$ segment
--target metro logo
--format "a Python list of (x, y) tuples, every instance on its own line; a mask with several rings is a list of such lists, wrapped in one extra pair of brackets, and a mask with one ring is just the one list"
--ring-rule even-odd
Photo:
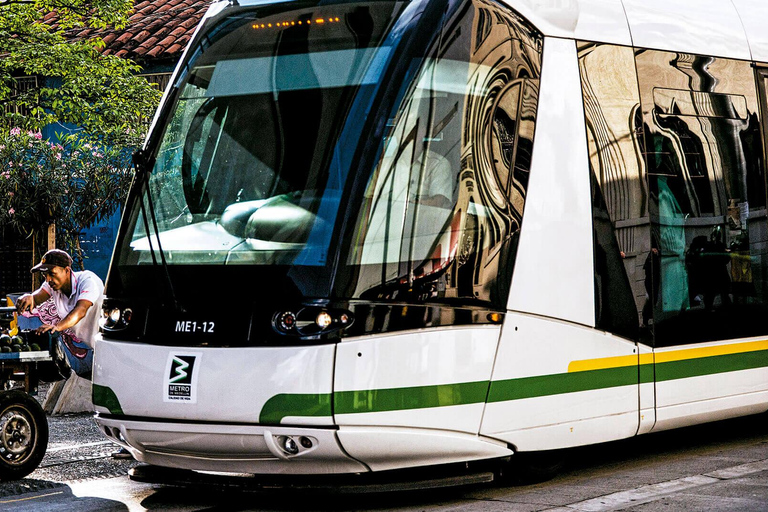
[(196, 403), (197, 399), (197, 377), (196, 364), (201, 356), (200, 352), (192, 354), (188, 353), (181, 354), (175, 353), (170, 353), (168, 357), (163, 388), (163, 399), (165, 402), (186, 403)]
[(170, 373), (169, 376), (169, 383), (177, 384), (181, 383), (186, 384), (191, 384), (192, 380), (192, 373), (196, 356), (174, 356), (172, 360)]

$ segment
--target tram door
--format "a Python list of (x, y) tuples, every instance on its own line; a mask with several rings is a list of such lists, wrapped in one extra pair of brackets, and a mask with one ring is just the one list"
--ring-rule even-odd
[(748, 412), (763, 400), (768, 381), (765, 365), (765, 321), (768, 302), (768, 248), (766, 244), (766, 182), (755, 75), (751, 63), (699, 55), (645, 50), (635, 51), (641, 99), (645, 154), (650, 202), (652, 243), (656, 254), (654, 263), (653, 326), (657, 412), (656, 430), (680, 426), (698, 421), (712, 420)]

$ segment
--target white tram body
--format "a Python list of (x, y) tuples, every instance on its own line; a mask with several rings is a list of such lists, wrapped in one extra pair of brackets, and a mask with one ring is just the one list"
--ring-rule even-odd
[[(107, 435), (149, 464), (195, 470), (266, 474), (330, 474), (357, 473), (509, 457), (517, 453), (575, 447), (768, 410), (768, 233), (765, 144), (768, 127), (768, 4), (762, 0), (470, 0), (314, 3), (241, 0), (212, 4), (167, 89), (141, 157), (107, 283), (104, 326), (96, 348), (93, 381), (96, 421)], [(429, 202), (428, 172), (442, 173), (443, 202)]]

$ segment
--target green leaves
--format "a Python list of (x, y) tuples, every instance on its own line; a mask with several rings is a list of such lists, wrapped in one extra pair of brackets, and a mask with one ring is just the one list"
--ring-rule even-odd
[(113, 214), (125, 199), (132, 178), (131, 151), (114, 146), (105, 146), (87, 138), (71, 135), (61, 135), (61, 144), (43, 140), (41, 133), (14, 128), (0, 133), (0, 225), (9, 227), (26, 236), (45, 231), (48, 225), (56, 223), (58, 246), (73, 249), (77, 246), (76, 237), (84, 229)]
[[(123, 27), (127, 22), (133, 3), (129, 0), (31, 0), (24, 2), (0, 0), (0, 106), (8, 113), (1, 124), (6, 130), (16, 126), (37, 132), (50, 123), (69, 123), (79, 126), (90, 136), (113, 143), (137, 145), (141, 143), (147, 119), (151, 119), (161, 94), (142, 77), (136, 76), (141, 68), (131, 61), (113, 56), (102, 55), (99, 50), (104, 45), (100, 39), (77, 40), (73, 37), (77, 30), (66, 31), (78, 27)], [(37, 75), (39, 88), (20, 92), (13, 77)]]
[[(132, 177), (130, 158), (133, 148), (140, 146), (161, 94), (137, 74), (142, 69), (131, 61), (101, 54), (103, 43), (100, 38), (78, 39), (76, 34), (83, 28), (125, 27), (132, 8), (132, 0), (0, 0), (0, 108), (3, 112), (0, 123), (0, 226), (13, 229), (23, 235), (39, 237), (52, 222), (57, 226), (57, 246), (76, 251), (78, 234), (84, 229), (113, 214), (123, 201)], [(60, 144), (44, 140), (40, 133), (43, 127), (57, 123), (67, 123), (78, 127), (79, 135), (60, 136)], [(18, 77), (37, 77), (37, 87), (21, 88)]]

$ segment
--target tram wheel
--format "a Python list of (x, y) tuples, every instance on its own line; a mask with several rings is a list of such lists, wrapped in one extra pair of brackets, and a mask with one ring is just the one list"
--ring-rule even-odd
[(42, 460), (47, 448), (49, 435), (47, 419), (42, 408), (36, 400), (25, 392), (17, 390), (0, 392), (0, 480), (14, 480), (23, 478), (36, 469)]

